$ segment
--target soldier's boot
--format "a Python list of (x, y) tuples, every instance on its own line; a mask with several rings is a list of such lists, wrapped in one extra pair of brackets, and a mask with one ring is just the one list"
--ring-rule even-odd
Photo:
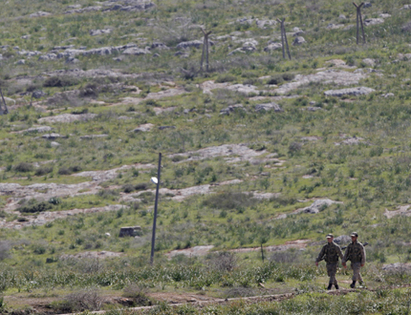
[(350, 286), (351, 288), (355, 288), (356, 281), (353, 280), (352, 284)]
[(338, 290), (339, 290), (339, 288), (338, 284), (335, 284), (335, 289)]
[(331, 290), (332, 286), (331, 282), (328, 286), (327, 290)]

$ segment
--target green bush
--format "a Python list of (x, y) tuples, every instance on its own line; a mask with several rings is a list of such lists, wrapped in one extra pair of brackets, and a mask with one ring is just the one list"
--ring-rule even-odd
[(224, 192), (216, 194), (210, 196), (204, 201), (203, 201), (202, 205), (211, 208), (225, 210), (242, 209), (253, 206), (260, 202), (258, 199), (254, 198), (252, 194), (248, 194), (237, 192)]
[(43, 212), (52, 209), (52, 205), (50, 203), (44, 202), (35, 202), (37, 203), (27, 205), (19, 208), (17, 210), (22, 213), (32, 213)]
[(229, 74), (226, 74), (218, 76), (216, 80), (215, 79), (215, 83), (223, 83), (236, 81), (237, 78), (234, 76)]
[(267, 82), (267, 84), (272, 85), (278, 85), (283, 83), (284, 81), (283, 77), (279, 75), (274, 75), (276, 76), (272, 76)]
[(44, 87), (66, 87), (76, 85), (79, 83), (79, 80), (73, 77), (62, 77), (54, 76), (46, 79), (43, 84)]
[(22, 162), (20, 163), (14, 167), (14, 170), (17, 172), (29, 172), (33, 171), (34, 168), (32, 164), (24, 162)]
[(39, 167), (41, 168), (36, 169), (35, 174), (37, 176), (41, 176), (51, 173), (53, 171), (53, 167), (43, 166), (44, 167)]

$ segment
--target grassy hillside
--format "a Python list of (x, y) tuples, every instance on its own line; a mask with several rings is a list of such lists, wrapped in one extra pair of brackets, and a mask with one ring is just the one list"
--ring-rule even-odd
[[(368, 288), (409, 282), (408, 264), (411, 259), (409, 195), (411, 191), (410, 100), (411, 19), (407, 1), (371, 1), (362, 9), (367, 44), (356, 45), (355, 9), (351, 2), (314, 0), (187, 1), (71, 1), (8, 0), (0, 11), (0, 83), (9, 112), (0, 118), (0, 290), (4, 296), (3, 312), (27, 308), (47, 313), (46, 304), (56, 313), (118, 307), (116, 303), (84, 307), (64, 302), (76, 300), (67, 294), (86, 288), (100, 289), (98, 295), (119, 296), (135, 285), (134, 294), (151, 295), (176, 290), (183, 295), (198, 293), (208, 297), (231, 297), (290, 292), (316, 292), (295, 303), (301, 306), (287, 312), (304, 313), (311, 298), (321, 304), (326, 274), (324, 266), (316, 269), (313, 262), (327, 233), (343, 236), (358, 230), (361, 242), (369, 242), (364, 273)], [(155, 188), (149, 178), (156, 175), (159, 152), (163, 153), (155, 265), (149, 266)], [(210, 32), (210, 71), (200, 71), (203, 29)], [(283, 59), (278, 45), (281, 41), (278, 19), (284, 18), (292, 59)], [(137, 237), (119, 238), (121, 226), (141, 226)], [(84, 252), (113, 252), (116, 258), (84, 258)], [(358, 87), (371, 88), (364, 94), (324, 92)], [(199, 256), (187, 254), (198, 246), (211, 246)], [(337, 278), (349, 281), (350, 271), (340, 270)], [(401, 269), (386, 271), (386, 264), (401, 263)], [(265, 247), (265, 262), (256, 249)], [(292, 44), (300, 36), (306, 41), (302, 45)], [(399, 291), (395, 298), (405, 299), (405, 290)], [(329, 303), (347, 303), (344, 296)], [(37, 306), (26, 299), (41, 298)], [(280, 305), (271, 312), (286, 312)], [(387, 303), (387, 295), (377, 297)], [(235, 312), (226, 308), (222, 314)], [(366, 312), (383, 312), (376, 308)]]

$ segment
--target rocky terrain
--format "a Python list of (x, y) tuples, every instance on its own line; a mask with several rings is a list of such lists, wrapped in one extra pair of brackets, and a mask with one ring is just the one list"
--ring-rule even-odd
[[(410, 2), (385, 0), (366, 2), (361, 9), (364, 27), (357, 45), (356, 7), (344, 1), (192, 1), (111, 0), (100, 2), (85, 0), (69, 1), (11, 0), (4, 3), (0, 15), (0, 106), (0, 314), (19, 312), (57, 314), (122, 306), (149, 306), (153, 299), (171, 301), (182, 296), (160, 298), (174, 289), (186, 296), (196, 290), (206, 300), (260, 294), (321, 292), (326, 273), (325, 268), (313, 269), (312, 263), (327, 233), (333, 232), (341, 246), (347, 246), (351, 231), (360, 233), (360, 241), (367, 242), (368, 261), (363, 274), (370, 289), (409, 281), (410, 245), (410, 147), (409, 142), (411, 46)], [(72, 293), (86, 288), (109, 290), (111, 307), (98, 300), (80, 307)], [(149, 266), (156, 186), (150, 179), (158, 176), (158, 153), (162, 153), (154, 267)], [(119, 232), (123, 226), (139, 232), (125, 236)], [(288, 45), (282, 38), (280, 24), (283, 18)], [(48, 304), (32, 302), (41, 295)], [(86, 291), (81, 299), (99, 294)], [(341, 270), (338, 277), (348, 277), (347, 271)]]

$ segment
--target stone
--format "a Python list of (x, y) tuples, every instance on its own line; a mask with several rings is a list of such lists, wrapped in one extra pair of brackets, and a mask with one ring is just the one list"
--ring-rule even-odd
[(387, 98), (391, 97), (395, 97), (396, 96), (392, 93), (386, 93), (388, 94), (383, 94), (382, 97)]
[(354, 88), (350, 88), (337, 90), (329, 90), (324, 92), (324, 95), (327, 96), (342, 97), (340, 96), (350, 95), (354, 96), (365, 95), (375, 92), (375, 90), (371, 88), (365, 87), (358, 87)]
[(141, 125), (140, 126), (132, 130), (131, 132), (139, 133), (140, 132), (147, 132), (151, 130), (154, 126), (153, 124), (149, 123)]
[(32, 36), (30, 35), (25, 35), (21, 36), (21, 39), (28, 39)]
[(335, 24), (331, 23), (327, 25), (326, 29), (332, 30), (337, 29), (343, 28), (344, 26), (344, 24)]
[(86, 114), (64, 114), (53, 116), (43, 117), (39, 119), (38, 120), (39, 123), (71, 123), (75, 121), (87, 121), (93, 119), (98, 115), (94, 114), (88, 113)]
[(130, 227), (123, 227), (121, 228), (119, 233), (119, 237), (124, 237), (128, 236), (130, 237), (141, 236), (142, 234), (142, 230), (140, 226), (134, 226)]
[(43, 133), (52, 131), (53, 128), (48, 126), (39, 126), (41, 127), (36, 127), (30, 128), (26, 130), (22, 131), (24, 132), (29, 133)]
[(401, 29), (403, 33), (404, 32), (411, 32), (411, 22), (407, 22), (409, 23), (404, 24)]
[(345, 71), (331, 69), (323, 71), (320, 71), (314, 74), (304, 75), (296, 75), (295, 79), (291, 82), (283, 84), (275, 91), (279, 94), (285, 94), (304, 85), (308, 85), (312, 82), (316, 82), (324, 84), (345, 85), (349, 85), (358, 84), (360, 80), (361, 80), (367, 77), (367, 75), (363, 73), (356, 73)]
[(302, 211), (299, 212), (306, 213), (314, 214), (318, 213), (325, 208), (331, 205), (336, 203), (340, 203), (341, 202), (336, 202), (332, 200), (328, 199), (317, 199), (319, 200), (315, 200), (314, 203), (307, 207), (300, 210)]
[(380, 18), (369, 18), (364, 20), (364, 24), (365, 26), (369, 26), (376, 25), (384, 23), (384, 19)]
[(38, 60), (41, 61), (46, 61), (53, 60), (57, 59), (57, 55), (54, 53), (49, 53), (41, 56), (39, 56)]
[(406, 4), (408, 5), (404, 5), (401, 9), (402, 10), (410, 10), (411, 8), (411, 4)]
[(51, 143), (50, 141), (50, 145), (53, 147), (56, 147), (60, 146), (60, 143), (52, 141)]
[(255, 22), (258, 28), (263, 29), (267, 29), (267, 26), (274, 26), (278, 23), (274, 20), (262, 20), (256, 19)]
[(32, 98), (33, 97), (37, 99), (41, 99), (40, 98), (45, 96), (48, 95), (44, 92), (40, 90), (36, 90), (38, 91), (34, 91), (32, 94)]
[(379, 14), (380, 17), (384, 19), (387, 18), (391, 17), (391, 15), (386, 13), (383, 13)]
[(15, 63), (18, 65), (23, 65), (27, 62), (23, 59), (19, 60)]
[(348, 235), (341, 235), (339, 236), (335, 238), (334, 237), (334, 242), (340, 245), (341, 243), (341, 245), (345, 244), (349, 244), (351, 241), (351, 237)]
[(92, 36), (96, 36), (106, 34), (110, 34), (112, 30), (110, 29), (98, 29), (96, 30), (90, 30), (89, 34)]
[(270, 51), (279, 50), (277, 49), (282, 49), (282, 44), (280, 43), (272, 43), (270, 44), (264, 48), (264, 51), (268, 52)]
[(80, 136), (80, 139), (83, 140), (89, 140), (97, 138), (104, 138), (109, 136), (106, 134), (99, 134), (97, 135), (90, 135)]
[(307, 42), (305, 40), (302, 36), (298, 36), (294, 39), (293, 44), (294, 45), (301, 45)]
[(200, 48), (203, 43), (202, 41), (198, 40), (194, 40), (192, 41), (188, 41), (179, 43), (176, 47), (178, 49), (186, 49), (194, 47), (195, 48)]
[(375, 64), (375, 60), (370, 58), (366, 58), (361, 61), (366, 65), (370, 67), (373, 67)]
[(319, 110), (323, 110), (322, 109), (321, 107), (316, 107), (308, 106), (310, 107), (306, 107), (305, 110), (308, 111), (314, 112)]
[(220, 115), (230, 115), (230, 113), (232, 113), (236, 110), (240, 109), (241, 110), (245, 110), (244, 106), (240, 104), (236, 104), (238, 105), (231, 105), (227, 107), (220, 110)]
[(74, 45), (67, 45), (65, 46), (57, 46), (53, 47), (52, 51), (53, 50), (62, 50), (73, 49), (74, 47)]
[(369, 2), (364, 2), (363, 8), (371, 8), (372, 6), (373, 5)]
[(66, 11), (64, 14), (72, 14), (79, 13), (92, 12), (96, 12), (101, 10), (102, 8), (102, 6), (91, 6), (87, 7), (78, 9), (74, 9)]
[(132, 47), (134, 48), (129, 48), (123, 51), (123, 54), (126, 55), (142, 55), (151, 54), (151, 52), (149, 50), (137, 48), (138, 47)]
[(29, 17), (34, 18), (39, 17), (43, 17), (51, 15), (51, 13), (46, 12), (42, 11), (38, 11), (38, 12), (30, 14)]
[(172, 129), (176, 129), (176, 126), (162, 126), (158, 127), (159, 130)]
[(50, 140), (54, 140), (58, 138), (66, 138), (66, 137), (56, 133), (52, 133), (48, 134), (44, 134), (42, 137), (43, 139)]
[(255, 106), (255, 111), (259, 112), (266, 111), (274, 110), (276, 112), (282, 112), (284, 111), (278, 104), (274, 103), (267, 103), (263, 104), (259, 104)]
[(153, 49), (165, 50), (169, 50), (170, 48), (163, 43), (159, 42), (153, 42), (150, 48)]
[(76, 58), (72, 57), (68, 57), (65, 62), (67, 64), (75, 64), (79, 62), (80, 60)]
[(340, 14), (339, 17), (340, 20), (346, 20), (347, 19), (345, 15), (344, 14)]

